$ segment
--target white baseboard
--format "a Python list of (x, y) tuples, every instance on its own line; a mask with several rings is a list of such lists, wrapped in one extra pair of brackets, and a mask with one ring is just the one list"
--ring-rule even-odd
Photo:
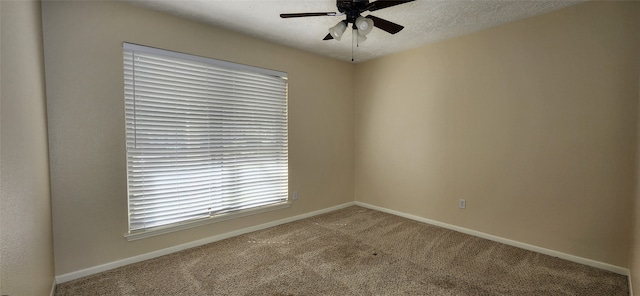
[(630, 271), (627, 277), (628, 277), (629, 292), (629, 296), (633, 296), (632, 281), (631, 273)]
[(401, 212), (357, 201), (343, 204), (295, 216), (274, 221), (238, 230), (159, 250), (89, 268), (61, 275), (55, 277), (52, 290), (52, 296), (55, 291), (55, 285), (113, 269), (195, 247), (240, 235), (299, 220), (344, 208), (349, 206), (356, 205), (407, 218), (413, 220), (433, 225), (516, 247), (590, 266), (628, 276), (629, 280), (630, 295), (632, 296), (630, 273), (629, 269), (593, 260), (572, 255), (524, 243), (473, 230)]
[(365, 203), (356, 201), (355, 204), (356, 205), (407, 218), (413, 220), (433, 225), (463, 233), (497, 242), (516, 247), (535, 252), (567, 260), (581, 264), (613, 272), (619, 274), (629, 276), (630, 272), (629, 269), (589, 259), (568, 254), (525, 243), (520, 242), (473, 230), (449, 224), (442, 222), (421, 217)]
[(54, 296), (55, 295), (56, 285), (56, 281), (55, 277), (54, 277), (51, 290), (50, 292), (50, 296)]
[(59, 284), (120, 267), (139, 262), (169, 254), (187, 249), (196, 247), (210, 243), (240, 235), (299, 220), (325, 213), (341, 209), (355, 204), (355, 202), (349, 202), (343, 204), (295, 216), (274, 221), (214, 236), (175, 246), (147, 253), (124, 259), (89, 268), (76, 271), (57, 276), (54, 282)]

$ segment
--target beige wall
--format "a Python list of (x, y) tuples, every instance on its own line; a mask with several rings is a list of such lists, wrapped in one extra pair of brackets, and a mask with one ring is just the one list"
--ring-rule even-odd
[[(355, 199), (359, 201), (622, 267), (628, 266), (634, 182), (640, 46), (640, 2), (590, 2), (533, 18), (357, 65), (355, 103)], [(457, 209), (458, 199), (467, 199), (467, 209)]]
[(42, 40), (42, 27), (39, 1), (0, 1), (1, 75), (0, 134), (1, 138), (0, 161), (1, 186), (0, 191), (0, 295), (50, 295), (54, 277), (54, 269), (48, 153), (44, 71)]
[[(352, 65), (167, 15), (116, 2), (72, 2), (44, 1), (43, 13), (49, 124), (56, 274), (60, 275), (243, 228), (326, 208), (353, 200), (353, 116)], [(288, 72), (289, 78), (289, 144), (290, 192), (298, 190), (300, 197), (290, 208), (218, 223), (132, 242), (125, 241), (123, 235), (127, 230), (127, 212), (122, 53), (123, 41), (183, 52)]]

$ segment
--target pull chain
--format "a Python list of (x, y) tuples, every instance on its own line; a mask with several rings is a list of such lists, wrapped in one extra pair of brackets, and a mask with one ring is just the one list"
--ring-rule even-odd
[(352, 54), (351, 52), (352, 57), (351, 61), (354, 62), (354, 47), (358, 46), (357, 45), (357, 30), (355, 27), (352, 31)]

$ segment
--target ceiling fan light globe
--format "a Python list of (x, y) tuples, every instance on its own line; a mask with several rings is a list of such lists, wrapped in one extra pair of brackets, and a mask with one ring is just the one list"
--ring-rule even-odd
[(374, 22), (370, 19), (361, 16), (356, 19), (355, 24), (358, 30), (358, 34), (362, 35), (363, 36), (367, 35), (372, 30), (374, 26)]
[(367, 40), (367, 37), (363, 35), (358, 34), (357, 38), (358, 44), (362, 43)]
[(337, 24), (329, 29), (329, 32), (333, 38), (339, 41), (340, 41), (341, 37), (346, 29), (346, 24), (342, 21)]

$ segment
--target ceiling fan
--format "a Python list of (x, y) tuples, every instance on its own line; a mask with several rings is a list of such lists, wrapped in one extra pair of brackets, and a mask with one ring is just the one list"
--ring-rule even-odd
[(404, 27), (395, 23), (370, 15), (364, 17), (360, 14), (367, 11), (371, 12), (409, 2), (416, 0), (404, 0), (396, 1), (380, 0), (371, 2), (368, 0), (337, 0), (337, 7), (339, 12), (322, 12), (300, 13), (290, 13), (280, 14), (281, 18), (309, 17), (318, 16), (340, 16), (345, 15), (347, 18), (329, 29), (329, 34), (326, 35), (323, 40), (329, 40), (333, 39), (340, 40), (349, 23), (353, 23), (354, 42), (362, 42), (367, 39), (365, 36), (372, 30), (374, 26), (391, 34), (395, 34), (402, 30)]

